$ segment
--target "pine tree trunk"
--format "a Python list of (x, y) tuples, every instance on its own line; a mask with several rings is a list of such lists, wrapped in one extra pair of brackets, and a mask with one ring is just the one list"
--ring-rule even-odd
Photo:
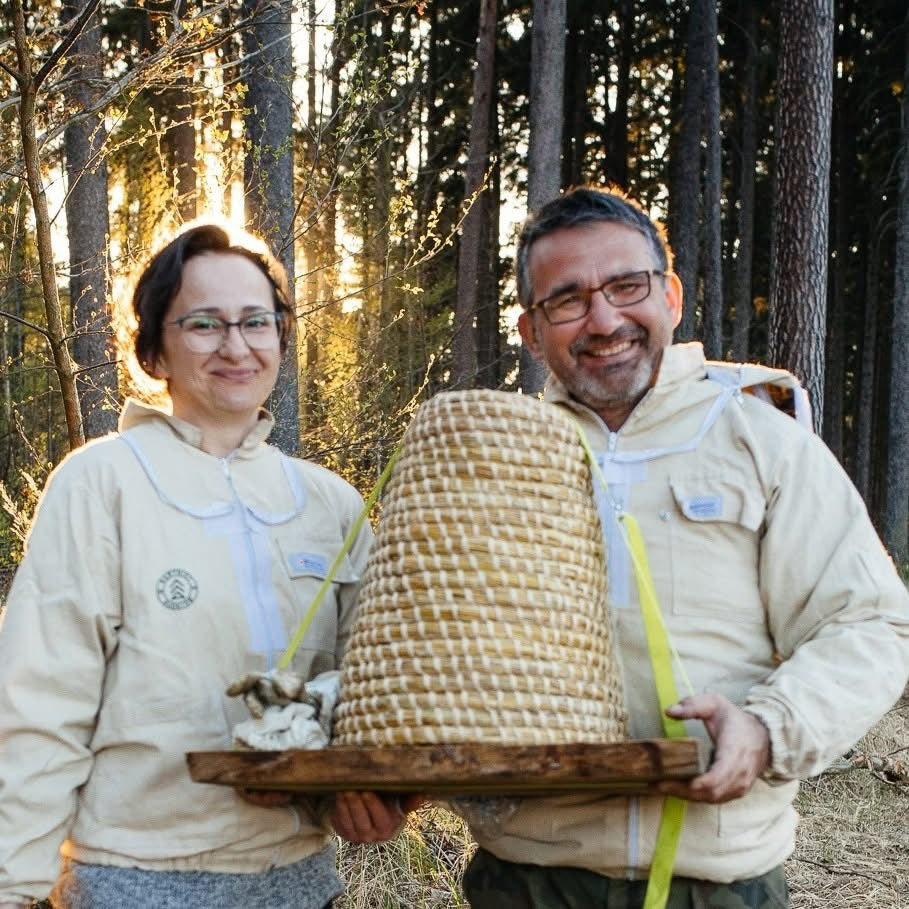
[[(244, 80), (248, 87), (245, 129), (247, 140), (244, 175), (247, 223), (268, 242), (287, 272), (292, 299), (295, 275), (293, 218), (294, 214), (292, 99), (293, 73), (291, 31), (293, 4), (290, 0), (244, 0), (244, 15), (256, 15), (253, 23), (244, 33)], [(299, 375), (297, 346), (292, 342), (283, 358), (276, 385), (268, 404), (277, 421), (270, 440), (287, 454), (295, 454), (299, 447)]]
[(706, 143), (704, 193), (704, 295), (703, 330), (705, 353), (710, 359), (723, 359), (722, 321), (723, 311), (721, 212), (722, 184), (722, 163), (719, 74), (717, 40), (717, 13), (715, 3), (707, 3), (704, 8), (705, 56), (705, 97), (704, 128)]
[(806, 385), (817, 429), (822, 423), (826, 311), (828, 217), (834, 26), (832, 0), (786, 0), (782, 6), (780, 30), (781, 42), (778, 82), (777, 143), (773, 208), (775, 217), (771, 249), (771, 268), (769, 359), (773, 364), (789, 369)]
[(471, 207), (464, 219), (459, 247), (457, 289), (454, 317), (452, 347), (452, 384), (454, 388), (467, 388), (472, 386), (475, 380), (477, 368), (475, 329), (479, 251), (482, 229), (483, 207), (476, 204), (478, 194), (483, 191), (483, 183), (489, 161), (489, 124), (494, 72), (496, 23), (496, 0), (481, 0), (468, 155), (465, 182), (465, 203)]
[(739, 189), (739, 206), (737, 218), (738, 244), (735, 262), (734, 282), (733, 358), (740, 362), (748, 361), (750, 350), (750, 330), (753, 307), (752, 276), (754, 248), (755, 169), (757, 145), (757, 6), (749, 0), (745, 0), (744, 7), (745, 20), (744, 24), (746, 52), (743, 76), (743, 103), (741, 121), (741, 169)]
[[(836, 100), (832, 125), (833, 177), (835, 191), (833, 195), (833, 239), (835, 254), (832, 263), (828, 301), (825, 369), (823, 438), (839, 461), (844, 462), (844, 388), (846, 369), (846, 322), (848, 266), (852, 242), (850, 218), (853, 202), (851, 190), (859, 169), (856, 165), (854, 136), (857, 128), (851, 110), (850, 79), (841, 74), (835, 84)], [(842, 28), (837, 37), (838, 57), (849, 59), (851, 50), (851, 3), (844, 3), (842, 14)]]
[(675, 269), (683, 285), (683, 314), (675, 335), (679, 341), (693, 340), (697, 332), (697, 293), (699, 269), (699, 247), (701, 207), (701, 143), (706, 85), (707, 23), (714, 0), (692, 0), (689, 10), (681, 123), (674, 149), (670, 190), (670, 241), (675, 254)]
[[(109, 232), (108, 205), (108, 170), (103, 155), (107, 136), (103, 120), (94, 118), (67, 124), (64, 137), (67, 182), (66, 211), (70, 270), (69, 285), (74, 357), (79, 366), (77, 387), (86, 438), (97, 437), (117, 429), (118, 387), (112, 327), (107, 298), (107, 252)], [(95, 19), (83, 30), (70, 55), (68, 100), (75, 110), (85, 109), (93, 103), (95, 92), (91, 86), (101, 79), (102, 46), (100, 26)], [(76, 17), (85, 7), (85, 0), (76, 0), (65, 9), (67, 20)]]
[[(560, 188), (564, 85), (566, 0), (534, 0), (533, 13), (531, 64), (530, 132), (528, 162), (528, 211), (532, 213), (557, 196)], [(524, 394), (538, 394), (545, 384), (546, 370), (543, 363), (532, 358), (523, 343), (520, 358), (520, 386)]]
[[(896, 250), (893, 323), (891, 331), (892, 345), (890, 376), (890, 395), (886, 498), (883, 534), (885, 543), (898, 564), (905, 564), (909, 558), (909, 405), (909, 282), (909, 91), (904, 89), (902, 96), (902, 123), (899, 154), (899, 195)], [(909, 29), (905, 41), (906, 50), (904, 87), (909, 86)]]
[(856, 444), (855, 477), (856, 485), (870, 511), (871, 503), (872, 439), (876, 399), (875, 394), (876, 354), (878, 339), (878, 325), (880, 270), (879, 230), (878, 221), (880, 211), (879, 196), (875, 194), (872, 203), (865, 246), (864, 320), (860, 354), (860, 368), (858, 398), (856, 409)]
[(500, 148), (497, 111), (498, 107), (498, 93), (494, 85), (494, 97), (490, 112), (491, 149), (496, 159), (490, 178), (488, 190), (481, 197), (483, 204), (483, 234), (481, 238), (481, 271), (478, 277), (478, 307), (476, 317), (477, 361), (477, 387), (495, 389), (499, 384), (500, 332), (499, 325), (500, 314), (498, 293), (499, 281), (499, 223), (501, 184)]

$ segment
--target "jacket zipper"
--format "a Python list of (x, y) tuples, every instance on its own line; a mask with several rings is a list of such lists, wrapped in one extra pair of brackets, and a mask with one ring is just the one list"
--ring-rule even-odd
[(224, 473), (234, 501), (234, 507), (238, 508), (241, 516), (244, 534), (244, 541), (250, 568), (257, 609), (263, 630), (266, 643), (266, 669), (270, 672), (274, 667), (276, 648), (270, 632), (270, 626), (267, 620), (266, 611), (261, 599), (261, 584), (255, 550), (252, 539), (252, 532), (247, 511), (235, 487), (230, 470), (230, 461), (232, 454), (227, 457), (220, 459)]

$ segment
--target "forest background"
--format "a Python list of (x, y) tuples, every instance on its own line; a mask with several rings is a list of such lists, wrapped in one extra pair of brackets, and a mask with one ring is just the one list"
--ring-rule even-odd
[(37, 493), (49, 469), (75, 444), (113, 429), (123, 395), (161, 396), (129, 357), (129, 279), (143, 259), (185, 221), (214, 215), (258, 231), (278, 252), (293, 279), (298, 332), (270, 405), (278, 417), (277, 444), (340, 471), (365, 492), (396, 445), (416, 404), (441, 389), (473, 386), (538, 392), (545, 377), (519, 347), (511, 261), (515, 229), (522, 217), (567, 186), (588, 183), (620, 186), (666, 223), (687, 299), (678, 339), (703, 339), (709, 357), (761, 361), (793, 369), (810, 391), (818, 431), (851, 474), (897, 562), (909, 558), (909, 91), (909, 29), (904, 5), (890, 0), (782, 0), (778, 2), (507, 0), (387, 2), (380, 0), (249, 0), (235, 4), (160, 0), (12, 0), (0, 21), (0, 363), (0, 565), (14, 565)]
[[(0, 590), (18, 560), (37, 496), (51, 467), (83, 440), (113, 430), (124, 395), (162, 396), (130, 358), (129, 283), (138, 266), (185, 222), (213, 216), (256, 231), (273, 246), (291, 275), (298, 331), (270, 405), (278, 418), (277, 444), (341, 472), (365, 494), (379, 474), (418, 404), (439, 390), (475, 386), (537, 393), (545, 377), (518, 344), (511, 258), (516, 228), (526, 213), (573, 184), (620, 186), (667, 224), (687, 302), (677, 338), (703, 340), (709, 357), (767, 362), (793, 369), (809, 390), (818, 430), (853, 479), (892, 554), (905, 569), (909, 556), (909, 17), (899, 0), (599, 0), (244, 0), (240, 3), (158, 0), (13, 0), (0, 3)], [(834, 790), (822, 780), (803, 787), (804, 830), (789, 875), (798, 907), (898, 906), (909, 885), (904, 792), (879, 774)], [(462, 905), (455, 883), (471, 846), (462, 826), (431, 812), (385, 853), (342, 852), (350, 905)], [(903, 701), (859, 753), (882, 759), (905, 754), (909, 701)]]

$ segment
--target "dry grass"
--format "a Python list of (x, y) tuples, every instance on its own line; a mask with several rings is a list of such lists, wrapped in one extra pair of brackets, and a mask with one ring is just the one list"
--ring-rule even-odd
[[(797, 805), (802, 818), (794, 854), (785, 867), (794, 909), (909, 909), (909, 783), (891, 784), (863, 768), (824, 776), (803, 783)], [(427, 808), (413, 816), (403, 834), (393, 842), (379, 847), (340, 846), (340, 870), (348, 885), (347, 894), (336, 902), (337, 909), (468, 909), (457, 885), (474, 847), (460, 819), (440, 809)], [(909, 759), (909, 689), (904, 698), (857, 746), (866, 753)]]
[(339, 872), (347, 884), (346, 893), (335, 902), (336, 909), (468, 909), (468, 904), (462, 895), (458, 883), (475, 847), (465, 827), (459, 818), (443, 809), (427, 807), (413, 814), (401, 835), (391, 842), (380, 846), (354, 846), (339, 840)]
[[(859, 906), (880, 909), (909, 909), (909, 782), (893, 783), (877, 777), (871, 770), (858, 769), (839, 774), (827, 774), (802, 784), (797, 806), (802, 817), (795, 852), (786, 867), (794, 909), (854, 909)], [(909, 759), (909, 692), (907, 688), (906, 695), (858, 745), (858, 749), (868, 754)]]

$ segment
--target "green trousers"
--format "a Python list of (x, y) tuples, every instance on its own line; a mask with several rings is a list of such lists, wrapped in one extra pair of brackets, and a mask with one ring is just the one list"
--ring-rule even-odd
[[(471, 861), (463, 879), (463, 890), (473, 909), (642, 909), (647, 885), (647, 880), (629, 881), (609, 878), (583, 869), (564, 867), (546, 867), (502, 861), (480, 848)], [(790, 902), (782, 868), (776, 868), (764, 875), (727, 884), (722, 884), (679, 877), (673, 879), (666, 909), (788, 909)]]

